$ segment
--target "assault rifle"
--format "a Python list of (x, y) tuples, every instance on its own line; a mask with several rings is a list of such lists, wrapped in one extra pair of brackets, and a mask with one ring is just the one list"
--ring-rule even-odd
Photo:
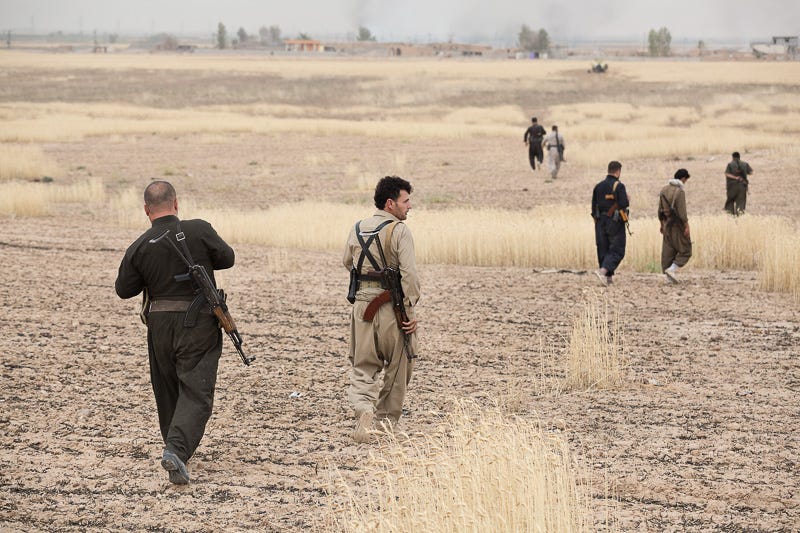
[[(219, 323), (233, 343), (243, 362), (246, 366), (255, 360), (255, 356), (247, 356), (242, 349), (242, 338), (230, 314), (224, 298), (215, 287), (205, 267), (201, 265), (194, 263), (188, 253), (188, 249), (183, 242), (187, 253), (183, 253), (171, 239), (167, 238), (168, 242), (180, 257), (189, 269), (188, 273), (182, 276), (186, 276), (194, 282), (198, 295), (202, 294)], [(150, 240), (152, 245), (167, 237), (170, 232), (168, 228), (160, 236)], [(181, 232), (175, 235), (178, 241), (185, 241), (185, 235)]]
[[(401, 274), (398, 268), (388, 265), (384, 253), (377, 230), (374, 232), (361, 232), (361, 236), (367, 236), (374, 235), (381, 260), (384, 267), (378, 271), (374, 271), (368, 272), (365, 278), (380, 281), (384, 293), (376, 298), (376, 304), (379, 306), (391, 300), (398, 328), (400, 329), (403, 337), (404, 350), (408, 359), (413, 359), (418, 356), (412, 352), (409, 336), (403, 329), (403, 323), (410, 321), (405, 308), (404, 301), (404, 295), (401, 282)], [(377, 309), (371, 310), (368, 308), (365, 317), (371, 312), (373, 316)]]
[(745, 188), (748, 188), (749, 184), (749, 181), (747, 171), (747, 167), (743, 165), (742, 164), (741, 160), (737, 160), (737, 166), (741, 175), (741, 180), (744, 185)]

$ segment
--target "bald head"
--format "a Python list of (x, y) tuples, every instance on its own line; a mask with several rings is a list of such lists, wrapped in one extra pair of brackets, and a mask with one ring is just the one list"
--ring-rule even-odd
[(163, 181), (154, 181), (146, 187), (144, 192), (145, 212), (151, 221), (162, 216), (177, 214), (177, 198), (175, 189), (169, 182)]

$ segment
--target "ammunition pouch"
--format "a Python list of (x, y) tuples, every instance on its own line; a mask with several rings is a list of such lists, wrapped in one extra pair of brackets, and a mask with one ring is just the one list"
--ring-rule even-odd
[(347, 299), (349, 303), (354, 304), (356, 298), (356, 294), (359, 288), (359, 277), (357, 269), (355, 267), (351, 267), (350, 274), (350, 278)]
[[(189, 328), (195, 327), (198, 315), (201, 312), (209, 313), (210, 311), (207, 300), (202, 292), (198, 292), (198, 293), (189, 305), (184, 318), (184, 327)], [(221, 302), (225, 302), (227, 296), (223, 289), (217, 289)]]

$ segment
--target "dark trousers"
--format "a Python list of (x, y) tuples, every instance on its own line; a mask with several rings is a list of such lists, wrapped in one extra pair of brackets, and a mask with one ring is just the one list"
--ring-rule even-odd
[(612, 218), (605, 215), (601, 215), (595, 224), (595, 235), (599, 268), (606, 268), (608, 276), (613, 276), (616, 269), (624, 257), (626, 245), (626, 236), (624, 223), (621, 221), (617, 221)]
[(536, 160), (539, 164), (541, 166), (544, 157), (542, 145), (542, 138), (537, 140), (531, 140), (529, 143), (529, 160), (531, 168), (535, 170), (536, 166)]
[(747, 185), (742, 181), (726, 178), (726, 189), (727, 197), (724, 209), (734, 215), (742, 214), (745, 212), (747, 196)]
[(151, 312), (148, 319), (148, 345), (151, 381), (156, 401), (160, 428), (165, 447), (174, 452), (184, 463), (192, 456), (199, 444), (212, 411), (218, 363), (222, 346), (222, 334), (214, 315), (199, 313), (195, 327), (186, 329), (183, 325), (185, 313), (173, 312)]

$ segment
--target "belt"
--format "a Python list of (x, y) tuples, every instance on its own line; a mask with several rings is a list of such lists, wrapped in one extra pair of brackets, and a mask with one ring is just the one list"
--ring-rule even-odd
[(381, 289), (383, 288), (381, 282), (372, 280), (362, 280), (359, 282), (359, 286), (361, 289), (368, 288), (374, 288)]
[(151, 301), (149, 311), (152, 312), (186, 312), (191, 304), (191, 301), (183, 300), (168, 300), (165, 299), (161, 300), (157, 300)]

